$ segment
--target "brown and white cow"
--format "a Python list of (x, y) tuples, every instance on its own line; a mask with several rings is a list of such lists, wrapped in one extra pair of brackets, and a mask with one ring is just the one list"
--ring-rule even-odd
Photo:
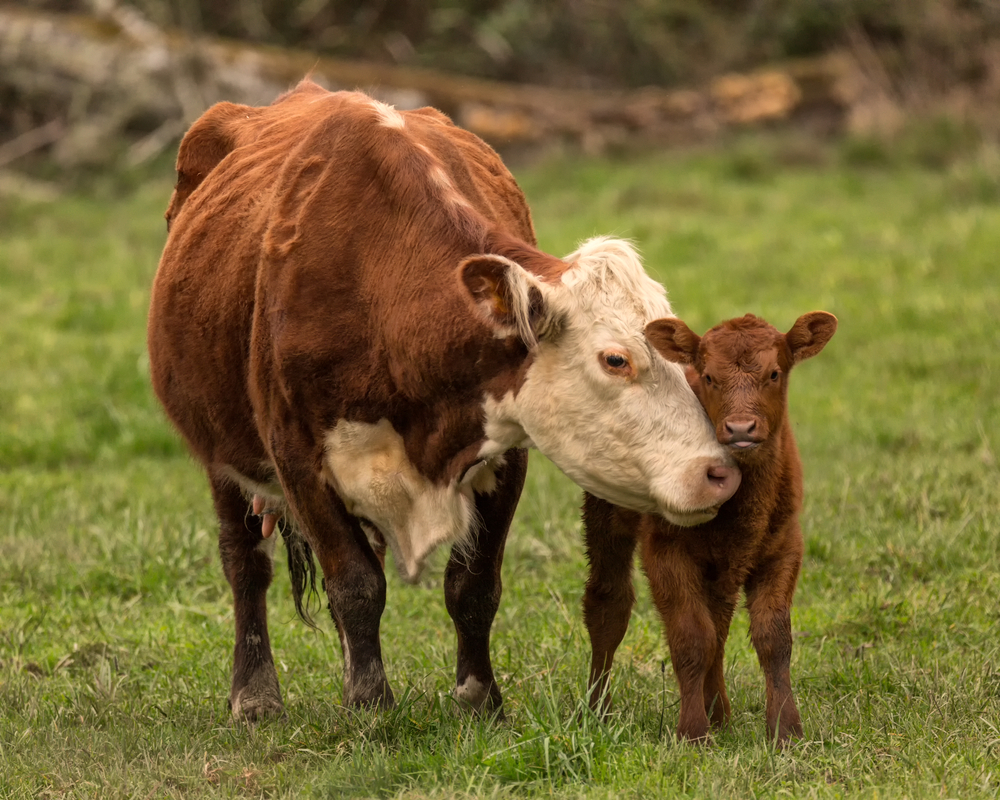
[(265, 108), (218, 103), (193, 124), (179, 147), (177, 184), (166, 215), (169, 234), (153, 287), (148, 333), (153, 385), (167, 412), (207, 471), (221, 527), (219, 551), (234, 597), (236, 637), (230, 704), (234, 715), (252, 717), (282, 710), (266, 624), (266, 591), (271, 579), (275, 522), (284, 517), (297, 607), (316, 556), (343, 647), (345, 703), (387, 705), (394, 701), (381, 661), (379, 625), (387, 591), (382, 560), (387, 545), (404, 580), (415, 581), (429, 552), (442, 543), (456, 546), (445, 574), (446, 603), (458, 637), (457, 696), (474, 707), (498, 711), (502, 702), (489, 659), (490, 627), (499, 603), (502, 550), (526, 471), (526, 448), (536, 446), (585, 489), (627, 507), (663, 514), (682, 525), (708, 520), (734, 491), (740, 477), (686, 384), (682, 369), (658, 356), (643, 334), (646, 323), (671, 312), (662, 288), (646, 276), (634, 251), (622, 240), (594, 239), (563, 261), (538, 250), (524, 195), (492, 149), (433, 109), (401, 112), (359, 93), (331, 93), (307, 81)]
[(680, 692), (679, 738), (705, 740), (711, 722), (719, 726), (730, 719), (730, 704), (724, 685), (723, 662), (725, 643), (741, 589), (745, 589), (752, 639), (766, 680), (766, 717), (769, 734), (782, 743), (803, 733), (790, 682), (791, 631), (790, 610), (802, 559), (803, 543), (798, 517), (802, 501), (802, 468), (787, 411), (788, 374), (794, 365), (821, 352), (837, 329), (835, 316), (819, 311), (801, 316), (785, 335), (752, 314), (723, 323), (699, 337), (678, 319), (658, 319), (646, 327), (648, 337), (665, 358), (689, 365), (689, 380), (715, 426), (717, 439), (731, 450), (742, 472), (742, 484), (713, 520), (695, 527), (681, 528), (658, 516), (637, 514), (588, 495), (583, 508), (590, 573), (584, 597), (584, 614), (591, 640), (590, 703), (598, 711), (609, 708), (608, 681), (614, 654), (626, 631), (634, 598), (631, 576), (633, 553), (638, 543), (654, 602), (661, 615)]

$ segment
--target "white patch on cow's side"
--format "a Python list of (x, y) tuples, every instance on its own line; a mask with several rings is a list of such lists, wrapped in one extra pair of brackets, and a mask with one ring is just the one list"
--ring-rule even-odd
[[(706, 476), (709, 464), (732, 464), (688, 384), (681, 366), (665, 361), (652, 347), (644, 335), (645, 325), (654, 319), (673, 315), (663, 287), (647, 276), (639, 258), (628, 242), (600, 237), (586, 242), (565, 260), (572, 264), (557, 283), (536, 283), (549, 312), (563, 319), (558, 336), (544, 337), (534, 345), (534, 355), (522, 385), (502, 398), (485, 398), (486, 436), (498, 444), (538, 447), (579, 486), (604, 499), (638, 511), (661, 513), (682, 524), (688, 515), (702, 513), (720, 502)], [(627, 353), (633, 373), (627, 381), (601, 367), (602, 352)]]
[(372, 99), (371, 104), (377, 113), (382, 124), (389, 128), (403, 129), (405, 126), (405, 120), (402, 114), (392, 106), (377, 100)]
[[(323, 476), (343, 501), (349, 513), (370, 522), (382, 535), (391, 550), (401, 577), (409, 583), (417, 580), (427, 557), (437, 546), (445, 544), (465, 545), (472, 539), (475, 510), (472, 494), (480, 485), (487, 486), (489, 479), (485, 474), (477, 474), (471, 485), (451, 484), (443, 486), (433, 483), (420, 473), (408, 459), (402, 438), (386, 419), (373, 424), (340, 420), (326, 436)], [(491, 476), (497, 462), (489, 462), (487, 472)]]

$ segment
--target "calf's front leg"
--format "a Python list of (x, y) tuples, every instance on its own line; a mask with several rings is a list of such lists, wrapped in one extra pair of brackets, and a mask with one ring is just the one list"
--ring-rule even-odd
[(790, 609), (801, 562), (801, 534), (798, 535), (798, 547), (791, 546), (779, 557), (766, 561), (747, 581), (745, 586), (750, 620), (750, 634), (766, 681), (766, 716), (769, 735), (783, 745), (793, 738), (800, 738), (803, 734), (801, 719), (791, 690), (790, 667), (792, 640)]
[(687, 556), (683, 547), (674, 546), (669, 538), (659, 536), (654, 532), (643, 540), (643, 566), (649, 580), (652, 597), (663, 622), (680, 695), (680, 710), (677, 732), (678, 738), (699, 741), (707, 741), (709, 728), (708, 709), (711, 705), (707, 692), (706, 681), (713, 666), (720, 660), (718, 638), (697, 565)]
[(716, 634), (715, 657), (707, 672), (703, 689), (705, 707), (713, 727), (722, 727), (731, 720), (731, 705), (725, 688), (724, 669), (725, 648), (732, 619), (738, 600), (738, 595), (731, 597), (713, 599), (709, 606)]

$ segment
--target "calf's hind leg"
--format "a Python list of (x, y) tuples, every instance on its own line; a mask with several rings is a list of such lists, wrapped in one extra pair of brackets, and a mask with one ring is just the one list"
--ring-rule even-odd
[(493, 672), (489, 650), (491, 627), (499, 605), (502, 590), (501, 571), (504, 547), (510, 524), (522, 489), (527, 467), (527, 452), (522, 450), (507, 452), (505, 464), (497, 471), (497, 485), (493, 493), (476, 495), (476, 508), (481, 523), (472, 552), (453, 551), (446, 568), (444, 582), (446, 607), (455, 627), (457, 639), (457, 660), (455, 697), (473, 710), (502, 716), (502, 696)]
[(632, 575), (634, 553), (637, 542), (638, 515), (618, 508), (586, 493), (583, 512), (585, 541), (589, 570), (583, 601), (584, 617), (591, 643), (592, 655), (588, 686), (589, 705), (594, 710), (606, 715), (613, 708), (609, 689), (610, 673), (615, 653), (627, 631), (635, 597)]
[(263, 538), (260, 518), (248, 514), (248, 506), (239, 489), (227, 480), (213, 476), (210, 479), (215, 508), (220, 521), (219, 548), (224, 572), (231, 587), (234, 603), (235, 641), (232, 677), (229, 705), (235, 718), (252, 721), (284, 713), (278, 680), (270, 645), (267, 623), (266, 593), (273, 576), (273, 550), (276, 537)]

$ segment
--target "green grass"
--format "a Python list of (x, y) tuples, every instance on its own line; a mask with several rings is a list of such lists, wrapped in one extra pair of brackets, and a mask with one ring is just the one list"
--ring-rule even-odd
[(148, 290), (165, 233), (162, 215), (171, 187), (167, 171), (75, 192), (48, 206), (0, 199), (0, 332), (6, 372), (0, 391), (0, 797), (364, 796), (369, 797), (972, 797), (1000, 795), (1000, 245), (1000, 166), (989, 150), (947, 168), (929, 169), (919, 159), (875, 158), (858, 142), (817, 159), (796, 157), (787, 141), (748, 139), (724, 151), (546, 163), (519, 171), (544, 248), (564, 254), (585, 236), (610, 232), (634, 238), (681, 316), (698, 332), (727, 317), (752, 311), (787, 329), (800, 313), (821, 307), (838, 315), (841, 329), (822, 355), (795, 371), (790, 402), (807, 474), (805, 563), (795, 605), (793, 677), (807, 738), (785, 754), (773, 751), (763, 732), (763, 683), (739, 613), (726, 652), (735, 721), (708, 749), (675, 743), (677, 697), (660, 626), (640, 576), (638, 605), (615, 667), (616, 715), (604, 725), (583, 712), (588, 646), (579, 609), (585, 570), (577, 512), (580, 493), (536, 454), (509, 543), (493, 650), (510, 720), (501, 726), (456, 713), (450, 701), (455, 641), (442, 599), (440, 552), (419, 588), (404, 587), (391, 569), (382, 647), (400, 708), (382, 715), (349, 713), (341, 707), (341, 654), (330, 622), (313, 632), (296, 619), (282, 567), (270, 594), (272, 637), (289, 719), (252, 728), (230, 724), (226, 708), (232, 639), (231, 604), (216, 552), (213, 516), (205, 481), (165, 422), (148, 387), (144, 329)]

